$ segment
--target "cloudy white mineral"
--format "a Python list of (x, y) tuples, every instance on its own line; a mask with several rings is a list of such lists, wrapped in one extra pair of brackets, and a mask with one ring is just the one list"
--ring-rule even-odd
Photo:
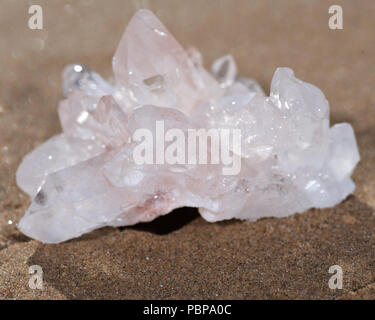
[[(111, 84), (85, 66), (77, 64), (66, 67), (63, 73), (65, 98), (58, 107), (63, 133), (53, 137), (25, 157), (17, 172), (17, 184), (33, 198), (31, 205), (19, 223), (20, 230), (27, 235), (46, 243), (55, 243), (67, 240), (104, 226), (124, 226), (152, 220), (182, 206), (197, 207), (204, 219), (212, 222), (232, 218), (253, 220), (267, 216), (282, 217), (312, 208), (334, 207), (356, 188), (350, 176), (360, 158), (352, 127), (347, 122), (329, 127), (329, 105), (323, 94), (317, 87), (296, 78), (292, 70), (287, 68), (277, 68), (272, 80), (270, 96), (267, 97), (255, 81), (238, 77), (235, 63), (230, 54), (215, 61), (210, 74), (203, 68), (199, 52), (194, 49), (185, 51), (151, 11), (141, 10), (130, 21), (113, 59), (114, 80)], [(239, 149), (229, 144), (230, 153), (241, 159), (241, 169), (234, 174), (224, 174), (222, 168), (227, 165), (221, 162), (152, 163), (138, 164), (133, 155), (139, 144), (134, 134), (141, 128), (156, 134), (156, 122), (163, 123), (164, 129), (176, 128), (185, 133), (201, 129), (237, 129), (241, 132)], [(156, 145), (151, 155), (158, 153), (160, 148)], [(211, 148), (215, 143), (215, 139), (211, 139)]]

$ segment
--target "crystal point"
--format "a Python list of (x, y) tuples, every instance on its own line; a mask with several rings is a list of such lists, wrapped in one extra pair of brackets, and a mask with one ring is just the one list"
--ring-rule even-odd
[(214, 61), (214, 62), (212, 66), (211, 71), (222, 87), (227, 87), (232, 85), (235, 80), (235, 79), (237, 72), (237, 67), (235, 63), (234, 58), (230, 55), (226, 55)]
[(100, 96), (106, 94), (110, 94), (114, 91), (110, 84), (106, 81), (98, 74), (90, 70), (87, 66), (79, 64), (71, 64), (64, 68), (63, 75), (63, 85), (64, 95), (68, 96), (70, 92), (77, 90), (78, 91), (82, 91), (92, 95)]

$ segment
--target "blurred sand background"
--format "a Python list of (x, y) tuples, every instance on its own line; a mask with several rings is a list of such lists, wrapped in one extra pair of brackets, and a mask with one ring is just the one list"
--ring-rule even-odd
[[(375, 298), (375, 18), (375, 1), (273, 0), (167, 0), (163, 1), (77, 0), (46, 1), (1, 0), (0, 5), (0, 299), (61, 299), (206, 298), (210, 299), (289, 298), (333, 299), (338, 298)], [(184, 47), (196, 46), (202, 53), (207, 67), (219, 56), (230, 53), (235, 57), (241, 75), (256, 78), (267, 92), (275, 67), (286, 66), (294, 69), (296, 76), (321, 88), (330, 102), (332, 123), (347, 121), (354, 126), (362, 158), (354, 174), (357, 190), (346, 201), (332, 209), (310, 211), (282, 219), (263, 219), (254, 223), (234, 221), (211, 224), (206, 222), (192, 209), (179, 210), (154, 222), (133, 227), (117, 229), (106, 228), (91, 233), (81, 238), (57, 245), (44, 245), (17, 232), (16, 225), (30, 202), (15, 184), (15, 172), (23, 156), (60, 130), (56, 111), (58, 102), (62, 97), (61, 71), (65, 65), (75, 62), (84, 63), (106, 77), (112, 76), (111, 59), (127, 23), (136, 10), (142, 7), (150, 8), (163, 21)], [(44, 30), (28, 29), (28, 7), (33, 4), (40, 4), (44, 11)], [(328, 29), (328, 9), (331, 4), (340, 4), (344, 12), (344, 30)], [(39, 264), (44, 270), (44, 287), (42, 291), (29, 289), (28, 267)], [(330, 265), (340, 265), (344, 272), (343, 290), (331, 290), (328, 286)]]

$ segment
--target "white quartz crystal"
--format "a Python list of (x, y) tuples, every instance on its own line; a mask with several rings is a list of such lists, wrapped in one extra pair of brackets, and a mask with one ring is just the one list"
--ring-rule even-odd
[[(20, 230), (27, 235), (46, 243), (55, 243), (67, 240), (103, 226), (124, 226), (152, 220), (182, 206), (198, 207), (202, 217), (211, 222), (234, 218), (253, 220), (263, 217), (281, 217), (313, 208), (333, 207), (353, 192), (355, 186), (350, 177), (360, 158), (352, 127), (347, 122), (329, 127), (329, 104), (322, 92), (315, 86), (297, 79), (291, 69), (278, 67), (272, 79), (270, 96), (266, 96), (260, 86), (253, 80), (237, 76), (237, 69), (233, 57), (229, 55), (214, 61), (211, 74), (204, 69), (200, 53), (195, 49), (184, 50), (151, 11), (139, 10), (130, 22), (113, 59), (115, 81), (111, 84), (83, 65), (76, 64), (66, 67), (63, 73), (65, 99), (59, 104), (59, 115), (63, 132), (47, 141), (25, 157), (17, 172), (17, 183), (32, 199), (31, 205), (19, 223)], [(165, 128), (178, 128), (185, 132), (193, 128), (239, 129), (241, 133), (241, 171), (234, 175), (223, 175), (222, 164), (136, 164), (133, 156), (137, 144), (132, 138), (137, 129), (145, 128), (155, 133), (156, 121), (163, 121)], [(238, 151), (230, 146), (234, 155)]]

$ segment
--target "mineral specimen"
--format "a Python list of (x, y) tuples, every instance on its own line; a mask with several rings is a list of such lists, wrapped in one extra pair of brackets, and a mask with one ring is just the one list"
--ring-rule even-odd
[[(334, 206), (350, 194), (356, 188), (350, 176), (360, 158), (352, 127), (347, 122), (329, 127), (329, 105), (323, 94), (317, 87), (297, 79), (290, 68), (277, 68), (272, 80), (270, 96), (266, 96), (255, 80), (238, 77), (235, 63), (230, 54), (215, 61), (210, 74), (203, 68), (201, 56), (196, 49), (184, 50), (157, 18), (148, 10), (139, 10), (130, 22), (113, 59), (114, 80), (112, 84), (85, 66), (77, 64), (66, 67), (63, 73), (65, 99), (60, 104), (58, 110), (63, 133), (52, 138), (25, 157), (17, 172), (17, 184), (33, 198), (31, 205), (19, 223), (19, 229), (27, 235), (46, 243), (55, 243), (67, 240), (103, 226), (124, 226), (152, 220), (182, 206), (197, 207), (203, 218), (211, 222), (233, 218), (253, 220), (263, 217), (281, 217), (306, 210), (312, 207), (321, 208)], [(187, 143), (193, 129), (198, 139), (207, 136), (208, 158), (190, 158), (200, 150)], [(139, 150), (140, 128), (151, 134), (151, 139), (145, 144), (144, 153), (149, 162), (140, 163), (135, 155)], [(227, 146), (229, 159), (240, 159), (240, 170), (225, 174), (224, 168), (230, 164), (222, 157)], [(216, 139), (228, 130), (240, 131), (239, 141), (227, 139), (223, 145)], [(160, 123), (165, 136), (159, 140)], [(189, 145), (186, 152), (176, 147)], [(168, 146), (176, 152), (170, 152), (167, 162)], [(219, 157), (213, 152), (220, 150)]]

